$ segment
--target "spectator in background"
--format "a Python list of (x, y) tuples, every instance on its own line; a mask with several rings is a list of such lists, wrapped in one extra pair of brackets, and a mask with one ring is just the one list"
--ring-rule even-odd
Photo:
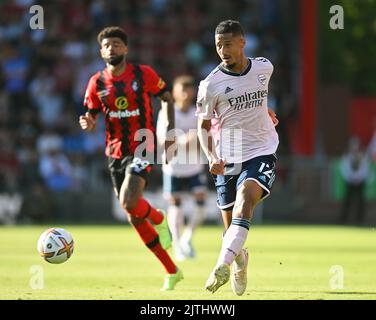
[(16, 154), (14, 142), (11, 137), (11, 132), (0, 128), (0, 192), (14, 191), (17, 190), (19, 175), (19, 162)]
[(51, 218), (52, 214), (55, 210), (53, 202), (51, 195), (42, 180), (38, 179), (39, 180), (33, 180), (33, 183), (30, 187), (30, 191), (26, 193), (22, 204), (20, 216), (18, 218), (19, 221), (25, 222), (46, 223), (50, 217)]
[(39, 171), (47, 187), (52, 191), (68, 191), (73, 187), (72, 166), (67, 156), (63, 152), (63, 139), (57, 134), (50, 130), (48, 130), (38, 139), (37, 144), (38, 150), (40, 154)]
[(63, 99), (60, 93), (55, 90), (55, 86), (56, 82), (54, 77), (50, 75), (48, 69), (43, 67), (39, 69), (36, 77), (32, 81), (29, 88), (30, 95), (38, 111), (39, 118), (44, 126), (50, 126), (54, 127), (58, 123), (63, 107)]
[(362, 152), (359, 140), (355, 138), (350, 139), (349, 151), (342, 159), (340, 165), (340, 170), (345, 182), (346, 186), (345, 196), (343, 201), (341, 214), (340, 217), (340, 223), (347, 223), (352, 203), (356, 205), (356, 213), (357, 223), (361, 224), (364, 222), (365, 210), (365, 188), (369, 172), (369, 160), (366, 154)]
[(3, 50), (3, 57), (2, 61), (1, 66), (3, 72), (5, 84), (5, 89), (9, 94), (12, 105), (16, 108), (15, 112), (25, 106), (26, 102), (25, 97), (25, 91), (27, 87), (27, 76), (29, 69), (29, 61), (21, 55), (16, 43), (5, 43)]
[[(0, 126), (4, 128), (7, 127), (9, 127), (11, 122), (10, 118), (9, 101), (9, 96), (5, 90), (2, 90), (0, 89)], [(0, 86), (1, 88), (1, 78), (0, 80)]]
[(41, 156), (40, 161), (39, 167), (40, 173), (43, 178), (45, 183), (50, 190), (59, 192), (60, 191), (70, 191), (73, 185), (72, 168), (71, 164), (67, 157), (58, 149), (51, 149)]

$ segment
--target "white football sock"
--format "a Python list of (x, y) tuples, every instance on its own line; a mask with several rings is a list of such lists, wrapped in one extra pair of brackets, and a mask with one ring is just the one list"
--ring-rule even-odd
[(181, 230), (184, 223), (184, 217), (182, 211), (180, 207), (174, 205), (170, 205), (167, 209), (168, 217), (168, 222), (172, 237), (174, 244), (178, 244), (181, 233)]
[(186, 227), (184, 234), (184, 239), (186, 242), (190, 242), (192, 240), (193, 234), (195, 230), (202, 222), (204, 218), (205, 210), (205, 206), (200, 205), (196, 205), (195, 212), (191, 215), (189, 217), (188, 224)]
[(247, 238), (248, 233), (250, 224), (249, 220), (240, 218), (234, 218), (230, 226), (223, 237), (223, 241), (221, 251), (217, 263), (219, 265), (224, 263), (230, 265), (240, 253)]

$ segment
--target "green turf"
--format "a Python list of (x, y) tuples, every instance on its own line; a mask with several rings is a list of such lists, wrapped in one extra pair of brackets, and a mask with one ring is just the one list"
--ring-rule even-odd
[[(204, 291), (203, 287), (210, 272), (215, 263), (221, 242), (221, 227), (203, 227), (198, 230), (194, 240), (198, 255), (197, 259), (179, 263), (185, 277), (174, 292), (161, 293), (159, 289), (162, 285), (164, 270), (154, 257), (148, 252), (131, 228), (123, 226), (62, 226), (72, 233), (75, 240), (75, 251), (70, 261), (60, 265), (52, 265), (43, 261), (36, 252), (37, 239), (47, 226), (0, 227), (0, 299), (376, 299), (376, 230), (368, 228), (316, 226), (253, 226), (249, 235), (247, 245), (251, 252), (248, 289), (242, 297), (234, 296), (228, 283), (213, 294)], [(344, 273), (344, 289), (332, 289), (329, 283), (336, 283), (332, 277), (338, 275), (330, 272), (332, 266), (342, 266)], [(44, 289), (32, 289), (30, 285), (36, 277), (31, 266), (41, 266), (44, 273)]]

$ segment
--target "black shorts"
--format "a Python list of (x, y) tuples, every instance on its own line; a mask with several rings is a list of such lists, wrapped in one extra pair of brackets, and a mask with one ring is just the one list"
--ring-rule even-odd
[(206, 174), (202, 173), (199, 173), (192, 176), (184, 177), (178, 177), (169, 175), (164, 173), (163, 176), (163, 190), (166, 195), (174, 195), (178, 194), (183, 191), (187, 191), (195, 193), (199, 192), (206, 191), (206, 184), (207, 186), (206, 178)]
[[(235, 203), (237, 190), (240, 188), (244, 181), (249, 180), (255, 181), (263, 190), (263, 195), (261, 200), (265, 199), (270, 193), (271, 188), (275, 178), (275, 166), (277, 158), (275, 154), (270, 155), (260, 156), (241, 163), (240, 171), (236, 174), (220, 175), (213, 175), (215, 185), (217, 192), (217, 205), (222, 210), (231, 210)], [(231, 167), (234, 167), (234, 164), (225, 164), (226, 170), (231, 171)]]
[(108, 156), (108, 166), (113, 186), (116, 191), (117, 195), (120, 193), (120, 190), (126, 175), (127, 174), (134, 174), (139, 176), (143, 178), (147, 184), (149, 174), (151, 170), (152, 166), (149, 161), (145, 160), (140, 160), (142, 159), (132, 156), (127, 156), (120, 159), (115, 159)]

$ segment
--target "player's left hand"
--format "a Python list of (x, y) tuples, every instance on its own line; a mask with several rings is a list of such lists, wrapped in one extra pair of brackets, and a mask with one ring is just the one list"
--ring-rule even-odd
[(268, 108), (268, 113), (273, 122), (274, 126), (277, 126), (279, 122), (278, 118), (277, 118), (276, 114), (272, 109)]

